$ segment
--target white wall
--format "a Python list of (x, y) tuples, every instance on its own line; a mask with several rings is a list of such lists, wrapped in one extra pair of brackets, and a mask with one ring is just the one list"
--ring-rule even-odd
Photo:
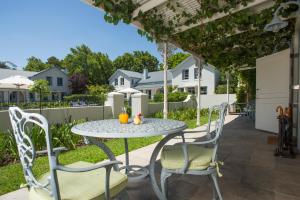
[(289, 102), (290, 62), (290, 50), (288, 49), (283, 51), (270, 55), (260, 58), (256, 60), (256, 113), (255, 128), (271, 132), (278, 133), (278, 122), (276, 110), (277, 106), (281, 106), (284, 108), (288, 106)]
[[(227, 102), (227, 94), (216, 94), (214, 95), (201, 95), (201, 108), (207, 108), (211, 106), (218, 105), (222, 103)], [(196, 108), (197, 104), (196, 102), (192, 100), (187, 100), (189, 101), (179, 102), (169, 102), (168, 105), (169, 111), (170, 111), (182, 108), (192, 107)], [(163, 110), (163, 104), (162, 102), (156, 103), (150, 102), (148, 105), (148, 114), (152, 114)], [(229, 97), (229, 104), (232, 104), (236, 102), (236, 94), (230, 94)]]
[[(51, 108), (43, 109), (42, 111), (42, 115), (46, 117), (46, 118), (50, 124), (63, 123), (71, 117), (72, 120), (87, 119), (90, 121), (93, 120), (98, 120), (103, 119), (103, 106), (92, 106), (90, 107), (78, 107), (56, 108)], [(5, 132), (9, 129), (11, 129), (11, 125), (8, 112), (7, 110), (5, 111), (0, 111), (0, 130), (1, 132)], [(104, 106), (104, 119), (108, 119), (112, 118), (112, 110), (110, 106)], [(25, 110), (26, 112), (39, 113), (39, 109), (28, 109), (30, 110)]]
[[(173, 77), (172, 81), (172, 85), (175, 86), (182, 88), (185, 87), (194, 87), (198, 85), (198, 79), (194, 79), (194, 69), (196, 68), (195, 61), (194, 59), (189, 58), (184, 62), (179, 66), (175, 68), (172, 72)], [(213, 70), (206, 66), (207, 67), (204, 67), (202, 71), (201, 86), (207, 86), (207, 95), (211, 95), (214, 94), (216, 83), (216, 77), (219, 77), (215, 74), (219, 72), (217, 72)], [(189, 79), (187, 80), (182, 80), (182, 70), (184, 69), (189, 69)]]
[[(214, 95), (201, 95), (200, 101), (201, 103), (201, 108), (207, 108), (211, 106), (218, 105), (224, 102), (227, 102), (227, 94), (216, 94)], [(232, 103), (236, 102), (236, 94), (230, 94), (229, 97), (229, 104), (234, 104)]]

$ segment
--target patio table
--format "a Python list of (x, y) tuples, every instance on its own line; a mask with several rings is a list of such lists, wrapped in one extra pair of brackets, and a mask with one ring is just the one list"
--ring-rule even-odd
[[(76, 134), (80, 135), (84, 137), (87, 143), (91, 143), (96, 145), (100, 147), (108, 156), (110, 160), (116, 160), (115, 156), (111, 150), (100, 140), (97, 140), (97, 138), (124, 138), (125, 146), (125, 154), (126, 162), (124, 167), (119, 168), (118, 166), (113, 166), (117, 170), (125, 170), (125, 172), (128, 176), (129, 180), (134, 180), (146, 177), (149, 174), (149, 170), (147, 168), (136, 165), (129, 165), (128, 138), (148, 137), (162, 135), (171, 135), (180, 133), (186, 128), (186, 124), (184, 122), (175, 120), (168, 120), (153, 118), (144, 118), (143, 123), (139, 125), (136, 125), (131, 122), (127, 124), (120, 124), (118, 119), (112, 119), (93, 121), (82, 123), (74, 126), (71, 131)], [(154, 159), (154, 155), (151, 156), (151, 159), (155, 161), (159, 151), (159, 149), (152, 151), (155, 155)], [(154, 169), (152, 170), (150, 168), (150, 173), (151, 171), (154, 173)]]

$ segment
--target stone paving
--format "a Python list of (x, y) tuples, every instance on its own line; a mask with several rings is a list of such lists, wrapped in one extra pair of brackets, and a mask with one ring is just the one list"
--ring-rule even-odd
[[(271, 134), (254, 129), (254, 124), (246, 117), (227, 116), (226, 123), (221, 140), (219, 152), (219, 157), (225, 164), (221, 170), (223, 177), (219, 179), (220, 186), (224, 199), (235, 200), (293, 200), (300, 199), (300, 158), (299, 156), (294, 159), (279, 158), (273, 156), (273, 151), (275, 146), (267, 144), (267, 138)], [(171, 177), (168, 185), (169, 193), (168, 199), (173, 200), (197, 200), (212, 199), (211, 184), (206, 176), (177, 175)], [(130, 182), (127, 189), (131, 200), (153, 200), (157, 199), (152, 189), (148, 178), (137, 182)], [(130, 159), (132, 164), (138, 164), (146, 167), (155, 144), (130, 152)], [(1, 196), (0, 200), (27, 200), (27, 191), (23, 189)], [(124, 161), (124, 155), (116, 157), (119, 160)]]

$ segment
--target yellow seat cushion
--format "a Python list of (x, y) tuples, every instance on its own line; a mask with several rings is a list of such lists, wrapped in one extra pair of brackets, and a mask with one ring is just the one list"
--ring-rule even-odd
[[(94, 200), (105, 199), (105, 168), (100, 168), (87, 172), (82, 172), (76, 173), (72, 172), (57, 171), (59, 188), (60, 188), (61, 200)], [(117, 172), (112, 169), (110, 177), (110, 196), (113, 197), (119, 193), (126, 187), (127, 183), (127, 176), (119, 172)], [(41, 189), (37, 189), (31, 188), (29, 192), (29, 200), (53, 200), (53, 196), (52, 198), (47, 191)], [(80, 161), (66, 166), (76, 168), (88, 167), (93, 165), (92, 163), (84, 162)], [(48, 181), (46, 180), (49, 176), (49, 172), (48, 174), (43, 175), (39, 181), (43, 183)]]
[[(200, 170), (207, 169), (212, 161), (213, 149), (211, 148), (205, 148), (198, 145), (188, 145), (189, 165), (188, 169), (191, 170)], [(185, 162), (184, 157), (182, 145), (178, 145), (174, 144), (176, 145), (167, 145), (163, 147), (161, 155), (161, 163), (163, 168), (168, 169), (175, 170), (184, 168), (183, 167)]]

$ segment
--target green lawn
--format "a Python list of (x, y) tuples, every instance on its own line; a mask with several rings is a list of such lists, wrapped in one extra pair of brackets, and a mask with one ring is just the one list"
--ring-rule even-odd
[[(19, 189), (20, 185), (25, 182), (23, 172), (20, 163), (18, 163), (5, 166), (0, 168), (0, 195)], [(89, 146), (84, 146), (74, 150), (63, 153), (59, 156), (59, 159), (62, 164), (69, 164), (81, 160), (95, 163), (103, 160), (108, 157), (96, 146), (91, 145)], [(129, 151), (143, 147), (156, 142), (160, 140), (162, 136), (157, 136), (155, 137), (141, 138), (137, 138), (129, 139)], [(39, 157), (35, 162), (35, 166), (34, 171), (37, 176), (39, 176), (47, 172), (49, 168), (48, 163), (48, 157)], [(124, 153), (124, 143), (122, 139), (114, 139), (106, 142), (106, 145), (112, 150), (115, 155), (120, 155)], [(187, 120), (186, 123), (189, 128), (193, 128), (196, 127), (196, 120)], [(207, 123), (207, 117), (202, 116), (201, 119), (201, 124)]]

